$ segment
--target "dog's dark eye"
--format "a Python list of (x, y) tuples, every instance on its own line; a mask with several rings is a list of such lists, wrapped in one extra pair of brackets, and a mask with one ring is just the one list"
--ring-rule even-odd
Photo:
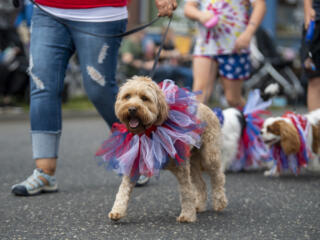
[(141, 99), (144, 101), (149, 101), (149, 98), (143, 95), (142, 97), (141, 95)]
[(124, 99), (128, 99), (126, 100), (130, 99), (131, 95), (130, 94), (126, 94), (124, 97)]

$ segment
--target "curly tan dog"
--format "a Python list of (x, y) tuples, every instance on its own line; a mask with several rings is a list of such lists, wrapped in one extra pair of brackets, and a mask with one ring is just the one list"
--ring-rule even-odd
[[(221, 168), (220, 151), (220, 140), (221, 135), (219, 121), (211, 109), (200, 103), (198, 109), (197, 116), (200, 120), (205, 122), (206, 126), (201, 136), (201, 149), (192, 148), (190, 159), (184, 164), (178, 166), (171, 158), (165, 169), (170, 170), (176, 177), (178, 181), (180, 189), (181, 212), (177, 220), (180, 222), (194, 222), (196, 219), (196, 212), (200, 212), (206, 210), (207, 193), (206, 186), (201, 173), (203, 171), (207, 172), (210, 176), (212, 187), (212, 195), (213, 209), (216, 211), (222, 211), (227, 205), (227, 199), (225, 193), (225, 176)], [(124, 84), (120, 89), (115, 106), (116, 115), (121, 122), (126, 125), (128, 130), (136, 134), (140, 134), (153, 125), (160, 125), (168, 118), (168, 106), (165, 99), (165, 96), (157, 84), (147, 77), (135, 76)], [(120, 186), (112, 209), (108, 217), (113, 220), (118, 220), (125, 216), (131, 192), (135, 185), (128, 176), (124, 176)]]

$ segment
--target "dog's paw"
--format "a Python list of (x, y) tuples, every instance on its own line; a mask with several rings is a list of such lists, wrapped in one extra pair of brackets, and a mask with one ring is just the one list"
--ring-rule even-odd
[(213, 203), (213, 207), (214, 211), (221, 211), (225, 208), (227, 207), (228, 203), (228, 201), (225, 195), (226, 194), (222, 194), (219, 196), (214, 196)]
[(117, 212), (110, 212), (108, 215), (109, 218), (114, 221), (118, 221), (119, 220), (123, 217), (124, 217), (124, 215)]
[(274, 168), (271, 169), (266, 171), (264, 171), (264, 176), (269, 177), (279, 177), (280, 173)]
[(188, 223), (195, 222), (196, 220), (196, 216), (195, 214), (191, 216), (187, 216), (183, 214), (181, 214), (176, 220), (181, 223)]
[(196, 207), (196, 212), (201, 213), (199, 212), (204, 212), (206, 209), (206, 204), (201, 204), (203, 205), (198, 204)]

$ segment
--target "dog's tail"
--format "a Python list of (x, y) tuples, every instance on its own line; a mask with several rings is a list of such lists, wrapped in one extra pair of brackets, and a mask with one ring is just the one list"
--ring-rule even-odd
[(247, 102), (245, 106), (243, 111), (245, 115), (258, 111), (265, 110), (272, 104), (272, 100), (271, 98), (275, 96), (279, 93), (280, 89), (278, 84), (276, 83), (272, 83), (267, 86), (263, 91), (260, 91), (260, 89), (256, 89), (251, 91), (248, 96)]
[(280, 91), (280, 87), (278, 83), (272, 83), (268, 85), (267, 85), (263, 91), (261, 93), (261, 98), (264, 100), (262, 101), (267, 101), (275, 96), (279, 94)]

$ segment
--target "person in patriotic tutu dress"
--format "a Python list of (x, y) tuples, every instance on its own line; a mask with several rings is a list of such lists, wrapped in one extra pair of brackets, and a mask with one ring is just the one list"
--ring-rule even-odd
[[(187, 17), (198, 22), (198, 26), (194, 51), (193, 64), (193, 72), (194, 78), (193, 91), (202, 91), (202, 94), (197, 97), (199, 101), (205, 103), (207, 102), (213, 90), (214, 83), (218, 70), (224, 87), (225, 96), (228, 103), (231, 107), (242, 107), (246, 104), (241, 94), (242, 82), (250, 76), (250, 70), (249, 47), (250, 41), (263, 18), (266, 8), (264, 0), (186, 0), (184, 11)], [(206, 24), (216, 17), (215, 25), (209, 26)], [(251, 15), (249, 13), (251, 4), (253, 8)]]

